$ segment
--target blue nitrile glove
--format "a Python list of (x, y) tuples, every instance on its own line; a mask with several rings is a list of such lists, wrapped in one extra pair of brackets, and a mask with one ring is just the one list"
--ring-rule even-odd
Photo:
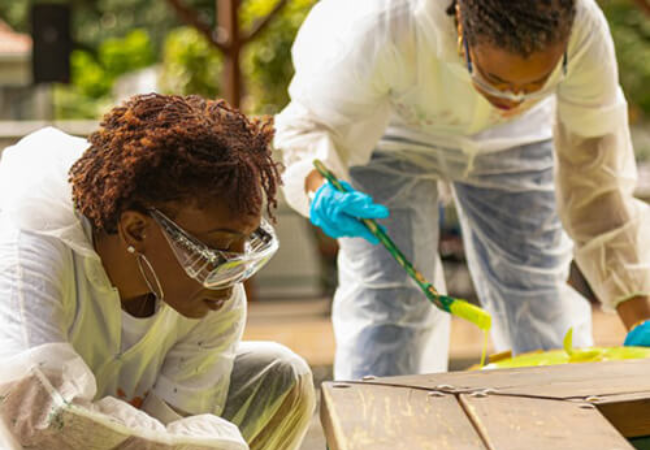
[(646, 320), (635, 326), (629, 331), (624, 342), (624, 346), (629, 346), (650, 347), (650, 320)]
[(389, 217), (389, 209), (382, 205), (375, 204), (369, 195), (355, 190), (349, 183), (342, 181), (340, 182), (349, 192), (339, 192), (330, 182), (326, 182), (316, 191), (310, 207), (310, 219), (313, 224), (319, 227), (329, 236), (334, 238), (345, 237), (362, 237), (373, 244), (379, 244), (378, 240), (358, 218), (381, 219)]

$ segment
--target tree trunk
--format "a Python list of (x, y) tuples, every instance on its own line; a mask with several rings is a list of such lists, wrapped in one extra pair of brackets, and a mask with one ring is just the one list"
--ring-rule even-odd
[(239, 0), (216, 0), (217, 4), (218, 34), (222, 34), (227, 37), (224, 54), (224, 65), (222, 78), (223, 82), (223, 96), (234, 107), (239, 107), (242, 93), (242, 80), (240, 62), (240, 56), (242, 45), (239, 31), (238, 14), (238, 10)]

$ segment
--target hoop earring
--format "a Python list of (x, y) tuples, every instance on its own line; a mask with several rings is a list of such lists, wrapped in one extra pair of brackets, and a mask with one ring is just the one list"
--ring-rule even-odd
[(460, 19), (460, 7), (458, 1), (455, 0), (454, 3), (455, 14), (454, 15), (454, 19), (458, 35), (457, 42), (457, 51), (459, 56), (464, 56), (464, 52), (465, 50), (463, 45), (464, 43), (464, 33), (463, 26)]
[[(161, 300), (162, 301), (164, 297), (164, 293), (158, 277), (157, 276), (151, 264), (143, 253), (137, 253), (137, 261), (140, 272), (144, 280), (148, 287), (153, 293), (157, 300)], [(146, 265), (153, 276), (157, 289), (158, 290), (154, 289), (145, 273), (142, 262)]]

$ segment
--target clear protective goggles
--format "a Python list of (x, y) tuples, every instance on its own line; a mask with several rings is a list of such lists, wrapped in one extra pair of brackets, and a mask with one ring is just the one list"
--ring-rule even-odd
[(184, 230), (168, 217), (157, 209), (151, 208), (149, 212), (159, 225), (172, 250), (178, 261), (189, 277), (193, 278), (207, 289), (222, 289), (233, 286), (250, 278), (262, 268), (278, 250), (279, 244), (273, 228), (267, 221), (263, 219), (259, 228), (248, 237), (245, 243), (243, 252), (231, 252), (218, 250), (207, 245)]
[[(527, 100), (537, 100), (549, 96), (554, 92), (555, 86), (544, 86), (540, 89), (531, 92), (519, 91), (515, 92), (511, 90), (502, 90), (497, 88), (484, 78), (479, 69), (474, 71), (474, 65), (469, 50), (468, 41), (463, 35), (463, 43), (467, 69), (470, 74), (473, 83), (485, 93), (493, 97), (518, 103), (521, 103)], [(562, 66), (562, 73), (559, 82), (566, 76), (568, 59), (566, 50), (563, 55)], [(552, 76), (552, 72), (549, 76), (549, 80)]]

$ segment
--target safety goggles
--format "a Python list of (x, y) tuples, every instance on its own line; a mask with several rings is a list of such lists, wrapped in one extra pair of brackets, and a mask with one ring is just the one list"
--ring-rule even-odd
[[(481, 91), (493, 97), (518, 103), (521, 103), (527, 100), (537, 100), (548, 96), (553, 93), (555, 86), (544, 86), (540, 89), (530, 92), (521, 91), (515, 92), (511, 90), (502, 90), (497, 88), (491, 83), (485, 79), (479, 70), (474, 70), (474, 65), (469, 50), (468, 41), (463, 35), (463, 41), (465, 57), (468, 71), (471, 75), (472, 81)], [(567, 52), (565, 51), (563, 56), (562, 65), (562, 73), (559, 82), (566, 76), (568, 60)]]
[(263, 219), (259, 228), (248, 237), (245, 243), (243, 252), (229, 252), (215, 249), (205, 244), (184, 230), (159, 210), (151, 208), (149, 212), (159, 225), (172, 250), (178, 261), (188, 275), (208, 289), (221, 289), (229, 287), (246, 280), (256, 273), (268, 262), (278, 249), (279, 244), (272, 226)]

